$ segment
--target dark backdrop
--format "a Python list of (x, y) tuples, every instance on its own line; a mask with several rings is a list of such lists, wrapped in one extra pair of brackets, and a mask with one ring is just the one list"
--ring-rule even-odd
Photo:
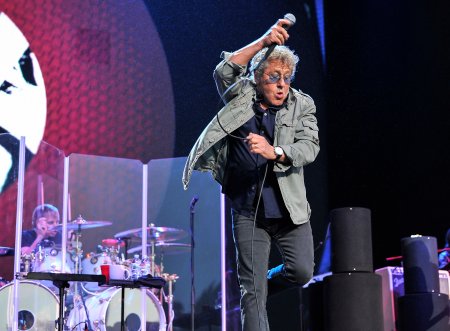
[(437, 236), (440, 248), (444, 245), (445, 233), (450, 224), (448, 214), (450, 155), (448, 151), (449, 141), (449, 46), (449, 23), (445, 16), (448, 11), (443, 1), (423, 2), (361, 1), (338, 2), (326, 1), (327, 87), (327, 107), (330, 208), (354, 205), (372, 209), (373, 241), (376, 268), (384, 265), (386, 256), (401, 255), (400, 238), (415, 234)]

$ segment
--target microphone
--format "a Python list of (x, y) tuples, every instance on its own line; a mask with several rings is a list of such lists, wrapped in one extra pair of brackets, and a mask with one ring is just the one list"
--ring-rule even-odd
[(287, 13), (286, 15), (285, 13), (284, 19), (288, 20), (292, 24), (288, 25), (285, 24), (281, 26), (283, 27), (283, 28), (287, 30), (288, 30), (288, 28), (296, 23), (296, 18), (293, 14), (289, 13)]
[[(268, 48), (263, 58), (253, 70), (253, 72), (257, 70), (262, 63), (267, 59), (277, 45), (276, 43), (272, 43)], [(290, 27), (296, 23), (296, 19), (294, 15), (290, 13), (286, 13), (288, 14), (285, 14), (284, 19), (288, 20), (292, 24), (286, 25), (288, 24), (283, 24), (282, 27), (287, 31)]]
[(199, 198), (196, 194), (192, 199), (190, 205), (191, 209), (194, 208), (195, 205), (199, 199)]

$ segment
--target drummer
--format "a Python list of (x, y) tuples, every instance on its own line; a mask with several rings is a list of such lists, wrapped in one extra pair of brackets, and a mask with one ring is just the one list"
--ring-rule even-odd
[(61, 244), (62, 240), (61, 233), (52, 228), (59, 224), (60, 218), (59, 212), (57, 208), (50, 204), (43, 204), (38, 206), (33, 210), (32, 221), (33, 229), (23, 231), (22, 234), (21, 251), (22, 255), (26, 255), (35, 251), (37, 247), (48, 247)]

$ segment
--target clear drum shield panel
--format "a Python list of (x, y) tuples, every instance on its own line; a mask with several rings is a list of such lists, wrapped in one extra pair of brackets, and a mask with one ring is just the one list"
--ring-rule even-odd
[[(221, 330), (221, 200), (220, 187), (212, 178), (210, 174), (194, 172), (188, 191), (184, 191), (181, 180), (182, 172), (186, 158), (173, 158), (169, 159), (151, 160), (148, 165), (147, 223), (147, 249), (144, 249), (144, 254), (151, 256), (153, 248), (155, 264), (155, 274), (163, 276), (167, 281), (165, 286), (162, 290), (155, 293), (159, 297), (165, 308), (168, 327), (172, 330), (191, 330), (191, 283), (194, 276), (195, 302), (194, 308), (195, 316), (195, 330)], [(194, 237), (193, 263), (194, 269), (191, 274), (191, 229)], [(130, 250), (142, 255), (142, 243), (136, 242)], [(191, 210), (195, 198), (198, 199)]]
[(77, 233), (81, 229), (80, 248), (83, 252), (81, 259), (81, 272), (96, 273), (100, 270), (93, 265), (89, 265), (86, 260), (94, 257), (93, 261), (106, 258), (114, 250), (118, 259), (127, 259), (128, 257), (124, 248), (125, 242), (116, 244), (115, 235), (125, 230), (141, 226), (142, 212), (142, 172), (143, 166), (141, 162), (137, 160), (76, 154), (70, 155), (69, 184), (70, 218), (73, 222), (80, 218), (86, 222), (79, 227), (74, 225), (73, 241), (77, 238)]
[[(101, 275), (101, 266), (114, 264), (118, 268), (128, 270), (130, 262), (126, 252), (126, 247), (130, 244), (128, 238), (117, 238), (116, 234), (131, 229), (141, 227), (142, 219), (142, 197), (143, 167), (142, 162), (136, 160), (88, 155), (71, 154), (69, 158), (68, 213), (69, 245), (71, 253), (73, 272), (88, 275)], [(109, 300), (120, 295), (107, 287), (103, 287), (94, 282), (73, 282), (67, 297), (68, 316), (67, 325), (71, 330), (84, 330), (85, 323), (89, 318), (92, 329), (99, 329), (104, 330), (105, 326), (116, 322), (120, 323), (120, 317), (110, 312), (118, 307), (110, 304), (100, 305), (105, 300)], [(139, 307), (135, 307), (135, 300), (132, 292), (127, 291), (125, 299), (125, 318), (128, 318), (128, 323), (140, 324), (139, 317)], [(95, 325), (100, 321), (107, 323)], [(130, 324), (124, 324), (130, 329)]]
[[(61, 252), (63, 196), (64, 164), (65, 157), (62, 151), (43, 141), (40, 144), (35, 153), (28, 149), (25, 141), (23, 190), (19, 190), (19, 139), (9, 135), (0, 135), (1, 175), (0, 213), (3, 221), (6, 225), (0, 235), (0, 246), (12, 248), (20, 241), (21, 251), (2, 250), (8, 253), (0, 256), (0, 268), (3, 280), (0, 285), (0, 305), (2, 309), (0, 316), (0, 328), (7, 330), (12, 329), (14, 305), (13, 299), (14, 287), (12, 282), (15, 268), (13, 256), (20, 255), (16, 268), (23, 277), (16, 283), (18, 287), (17, 293), (18, 329), (45, 329), (54, 326), (58, 313), (58, 300), (52, 283), (39, 280), (26, 280), (26, 275), (31, 271), (61, 272), (62, 258)], [(22, 218), (21, 232), (16, 236), (18, 228), (16, 222), (18, 193), (23, 191)], [(50, 256), (50, 250), (60, 252), (54, 256)]]
[(0, 286), (4, 285), (8, 282), (12, 280), (14, 272), (14, 252), (15, 242), (16, 220), (17, 192), (18, 169), (19, 155), (19, 140), (15, 137), (9, 134), (0, 134), (0, 215), (4, 230), (0, 232)]

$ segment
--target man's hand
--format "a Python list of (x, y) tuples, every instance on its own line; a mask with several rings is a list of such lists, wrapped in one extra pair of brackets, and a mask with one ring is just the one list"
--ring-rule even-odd
[(41, 218), (37, 220), (36, 228), (35, 230), (37, 234), (38, 237), (42, 239), (41, 240), (46, 238), (50, 236), (48, 225), (45, 218)]
[(292, 22), (288, 20), (283, 18), (284, 19), (279, 19), (276, 24), (274, 24), (261, 38), (261, 42), (263, 43), (264, 47), (268, 47), (273, 44), (282, 45), (284, 45), (287, 40), (288, 40), (289, 36), (288, 32), (287, 31), (283, 26), (283, 25), (288, 26), (292, 25)]
[(246, 138), (247, 143), (249, 147), (250, 152), (252, 153), (261, 155), (263, 157), (268, 160), (275, 160), (276, 157), (274, 151), (274, 147), (268, 143), (264, 136), (257, 135), (259, 134), (250, 133)]

